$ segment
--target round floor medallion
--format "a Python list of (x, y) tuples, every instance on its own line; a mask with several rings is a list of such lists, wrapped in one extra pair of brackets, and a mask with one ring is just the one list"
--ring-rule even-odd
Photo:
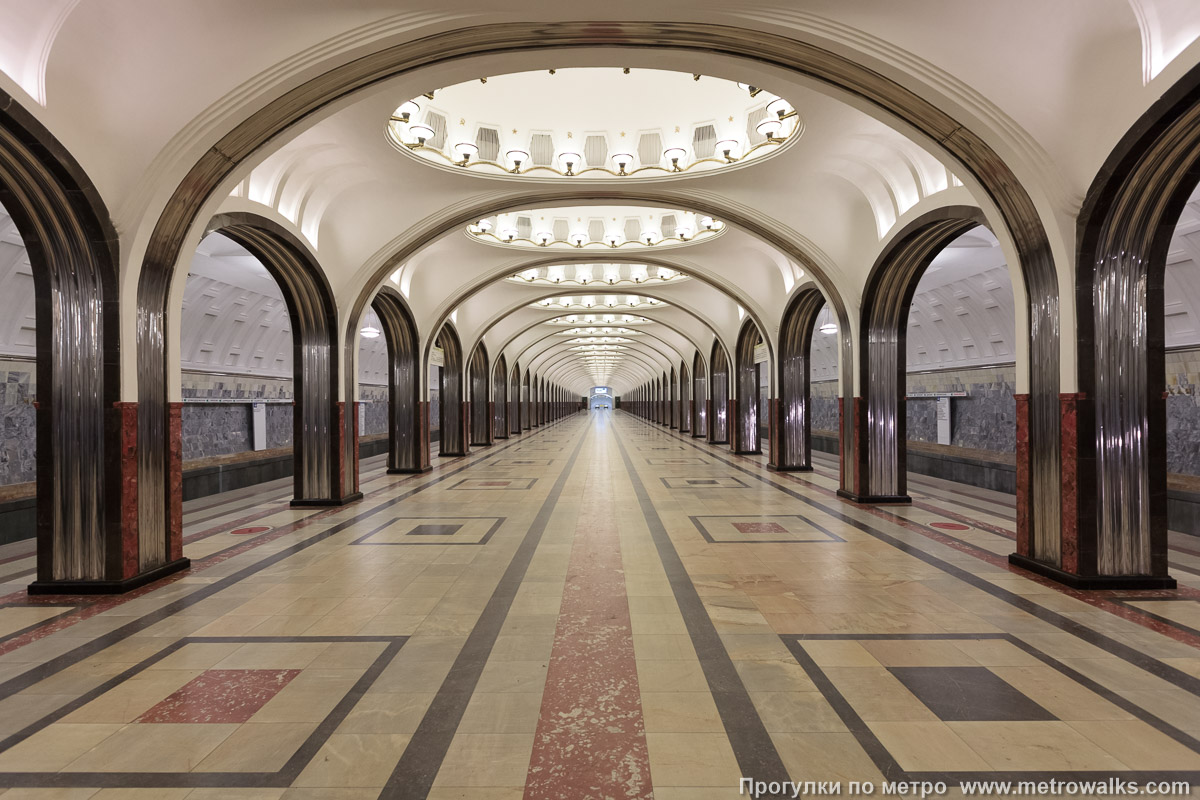
[(947, 522), (934, 522), (930, 525), (935, 528), (946, 530), (961, 531), (965, 531), (970, 529), (969, 526), (957, 523)]
[(270, 530), (269, 526), (255, 526), (253, 527), (247, 527), (239, 528), (229, 532), (233, 535), (248, 535), (260, 533)]

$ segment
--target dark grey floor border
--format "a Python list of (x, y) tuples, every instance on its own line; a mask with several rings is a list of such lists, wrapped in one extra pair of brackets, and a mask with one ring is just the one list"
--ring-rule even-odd
[[(0, 686), (0, 700), (6, 699), (65, 669), (218, 593), (257, 573), (315, 545), (381, 512), (478, 464), (482, 459), (475, 459), (458, 465), (364, 512), (268, 556), (212, 583), (196, 589), (190, 593), (105, 634), (101, 635), (3, 682)], [(484, 458), (491, 458), (496, 452), (491, 451)]]
[[(1070, 618), (1039, 605), (1031, 599), (1011, 592), (879, 529), (868, 523), (848, 516), (840, 510), (815, 500), (720, 455), (709, 452), (711, 457), (853, 527), (962, 581), (1045, 622), (1190, 693), (1200, 696), (1200, 679), (1135, 649)], [(693, 444), (696, 449), (705, 449)]]
[(781, 639), (885, 778), (890, 781), (945, 782), (951, 785), (959, 781), (1069, 781), (1106, 780), (1111, 777), (1144, 782), (1185, 780), (1193, 784), (1200, 782), (1200, 771), (1137, 770), (1085, 771), (1023, 771), (963, 772), (905, 771), (803, 646), (804, 641), (918, 641), (922, 640), (959, 641), (999, 640), (1008, 642), (1088, 690), (1119, 707), (1194, 752), (1200, 752), (1200, 741), (1013, 635), (1005, 633), (883, 634), (847, 634), (823, 634), (779, 635)]
[(435, 696), (379, 796), (380, 800), (424, 800), (430, 791), (525, 575), (588, 436), (585, 429), (526, 533)]
[(409, 636), (360, 636), (189, 636), (167, 643), (157, 652), (0, 742), (0, 752), (6, 751), (181, 649), (189, 643), (287, 643), (306, 642), (355, 643), (368, 642), (385, 644), (382, 651), (336, 705), (318, 724), (279, 771), (270, 772), (0, 772), (0, 787), (107, 788), (249, 788), (290, 786), (397, 654)]
[(653, 504), (614, 425), (613, 435), (643, 516), (663, 566), (677, 604), (680, 610), (729, 740), (743, 776), (768, 783), (789, 781), (789, 774), (755, 706)]

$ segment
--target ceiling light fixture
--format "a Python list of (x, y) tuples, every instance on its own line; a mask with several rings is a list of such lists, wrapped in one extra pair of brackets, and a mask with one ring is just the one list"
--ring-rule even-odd
[(461, 159), (459, 166), (466, 166), (472, 157), (478, 153), (478, 146), (470, 142), (460, 142), (454, 145), (454, 151)]
[(721, 152), (726, 160), (731, 163), (737, 160), (737, 153), (740, 147), (740, 143), (735, 139), (725, 139), (717, 142), (715, 146), (716, 150)]
[(520, 172), (522, 163), (529, 159), (529, 152), (518, 149), (514, 149), (506, 152), (506, 156), (513, 164), (511, 172), (515, 174)]
[(626, 170), (633, 162), (633, 155), (628, 153), (619, 153), (612, 156), (612, 160), (617, 166), (619, 171), (618, 174), (622, 176), (628, 174)]
[(672, 172), (681, 172), (682, 170), (679, 165), (679, 161), (686, 155), (686, 150), (679, 147), (673, 147), (665, 150), (663, 155), (671, 162)]
[(565, 152), (559, 155), (559, 159), (566, 169), (566, 176), (574, 176), (574, 166), (579, 162), (581, 158), (579, 154), (574, 152)]
[(823, 334), (830, 335), (836, 333), (838, 329), (837, 325), (831, 321), (823, 324), (819, 327), (819, 331)]
[(411, 118), (419, 112), (420, 106), (415, 102), (410, 100), (402, 104), (397, 110), (400, 121), (406, 124), (410, 122)]
[(756, 131), (765, 136), (769, 143), (777, 143), (783, 140), (775, 135), (782, 130), (783, 122), (778, 119), (767, 118), (761, 122), (756, 127)]
[(433, 138), (435, 134), (433, 129), (425, 125), (412, 125), (409, 129), (410, 134), (416, 138), (416, 144), (408, 143), (409, 148), (418, 147), (425, 147), (426, 141)]
[(370, 325), (367, 325), (360, 329), (360, 334), (363, 338), (372, 339), (378, 338), (381, 333), (380, 329)]

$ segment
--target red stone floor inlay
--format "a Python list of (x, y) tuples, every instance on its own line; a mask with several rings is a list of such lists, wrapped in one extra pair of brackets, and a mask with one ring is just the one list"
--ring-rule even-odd
[(296, 669), (273, 670), (261, 669), (214, 669), (205, 671), (137, 718), (136, 723), (245, 723), (261, 708), (301, 672)]
[(251, 527), (246, 527), (240, 528), (230, 531), (230, 535), (247, 535), (265, 532), (271, 529), (269, 526), (253, 526)]
[(611, 512), (615, 501), (605, 459), (601, 457), (591, 466), (582, 500), (525, 789), (524, 800), (587, 800), (617, 797), (633, 800), (652, 798), (653, 794), (619, 537)]
[(731, 524), (738, 532), (746, 534), (779, 533), (787, 533), (786, 529), (777, 523), (769, 522), (735, 522)]
[(950, 522), (933, 522), (929, 523), (931, 527), (947, 530), (964, 531), (971, 529), (968, 526), (963, 524)]

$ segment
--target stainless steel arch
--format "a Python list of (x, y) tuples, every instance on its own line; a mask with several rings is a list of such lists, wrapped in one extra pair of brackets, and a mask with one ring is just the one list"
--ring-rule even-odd
[(381, 322), (388, 349), (389, 429), (388, 472), (394, 474), (419, 472), (429, 469), (428, 454), (423, 437), (423, 423), (420, 396), (420, 362), (419, 335), (410, 311), (400, 293), (386, 285), (377, 294), (372, 305)]
[(779, 395), (777, 416), (775, 426), (778, 447), (773, 449), (774, 462), (771, 467), (783, 471), (811, 471), (811, 424), (810, 407), (811, 399), (810, 382), (811, 364), (810, 360), (814, 326), (818, 315), (825, 302), (823, 295), (814, 287), (804, 287), (797, 291), (790, 300), (783, 317), (780, 333), (779, 376)]
[(736, 348), (736, 371), (734, 410), (731, 430), (733, 435), (731, 445), (734, 452), (744, 454), (756, 454), (761, 452), (759, 423), (760, 385), (759, 367), (755, 362), (755, 349), (766, 338), (752, 320), (746, 319), (739, 332)]

